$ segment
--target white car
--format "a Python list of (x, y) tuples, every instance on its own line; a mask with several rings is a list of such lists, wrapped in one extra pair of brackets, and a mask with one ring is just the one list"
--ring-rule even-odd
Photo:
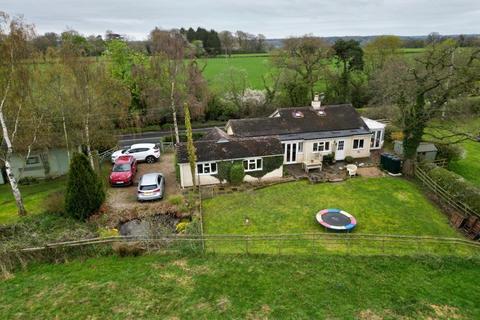
[(153, 163), (160, 158), (160, 150), (158, 145), (151, 143), (141, 143), (139, 144), (135, 144), (127, 148), (116, 151), (112, 153), (111, 160), (114, 164), (118, 157), (122, 155), (132, 155), (138, 161), (144, 161), (148, 163)]

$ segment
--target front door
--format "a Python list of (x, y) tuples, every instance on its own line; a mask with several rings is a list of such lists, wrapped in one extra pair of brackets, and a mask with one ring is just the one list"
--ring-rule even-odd
[(335, 154), (335, 160), (344, 160), (345, 156), (345, 140), (337, 140), (337, 142)]
[(285, 164), (289, 164), (296, 163), (297, 147), (297, 143), (283, 143), (284, 151), (284, 162)]

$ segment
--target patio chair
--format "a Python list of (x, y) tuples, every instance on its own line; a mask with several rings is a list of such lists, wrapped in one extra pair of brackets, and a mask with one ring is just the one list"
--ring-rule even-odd
[(346, 164), (346, 168), (348, 172), (348, 175), (351, 177), (355, 176), (357, 172), (357, 168), (358, 169), (356, 165), (352, 164), (348, 164), (347, 166)]

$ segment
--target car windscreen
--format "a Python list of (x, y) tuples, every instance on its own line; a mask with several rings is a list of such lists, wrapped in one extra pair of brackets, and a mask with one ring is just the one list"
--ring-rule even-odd
[(114, 172), (127, 172), (131, 170), (130, 164), (115, 164), (112, 170)]
[(140, 188), (140, 190), (145, 191), (150, 191), (158, 188), (157, 185), (141, 185)]

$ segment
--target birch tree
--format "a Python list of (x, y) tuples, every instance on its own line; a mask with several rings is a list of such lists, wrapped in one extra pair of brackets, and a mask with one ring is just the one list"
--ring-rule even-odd
[(150, 33), (151, 50), (154, 55), (162, 55), (166, 60), (169, 83), (170, 95), (169, 93), (171, 114), (172, 114), (176, 143), (180, 143), (177, 115), (177, 108), (178, 100), (182, 100), (182, 92), (184, 89), (181, 85), (180, 77), (184, 74), (185, 65), (184, 64), (184, 60), (186, 53), (187, 44), (186, 41), (180, 33), (175, 31), (167, 31), (156, 28)]
[(11, 18), (6, 14), (0, 11), (0, 61), (3, 61), (0, 65), (0, 123), (5, 150), (2, 154), (1, 159), (4, 163), (11, 189), (13, 195), (17, 206), (19, 215), (26, 215), (26, 211), (16, 178), (14, 175), (11, 161), (11, 157), (14, 151), (14, 143), (17, 136), (20, 132), (19, 127), (24, 124), (23, 120), (24, 110), (28, 98), (27, 89), (28, 91), (31, 70), (25, 61), (32, 57), (29, 42), (33, 37), (33, 28), (25, 23), (21, 18)]

